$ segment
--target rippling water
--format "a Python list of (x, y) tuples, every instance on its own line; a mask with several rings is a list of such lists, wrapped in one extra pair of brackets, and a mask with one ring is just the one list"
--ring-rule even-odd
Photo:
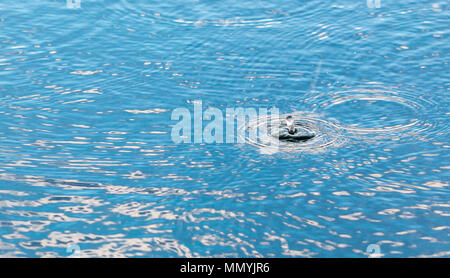
[[(82, 0), (80, 9), (67, 9), (65, 0), (0, 1), (0, 257), (69, 256), (75, 249), (79, 256), (214, 257), (368, 257), (368, 245), (377, 244), (383, 257), (450, 256), (449, 139), (449, 7), (446, 1), (380, 1), (381, 8), (370, 8), (366, 1), (206, 1)], [(171, 110), (180, 107), (190, 108), (199, 99), (205, 107), (279, 107), (281, 114), (294, 114), (319, 136), (306, 144), (283, 143), (281, 151), (271, 152), (259, 144), (175, 144), (171, 139)]]

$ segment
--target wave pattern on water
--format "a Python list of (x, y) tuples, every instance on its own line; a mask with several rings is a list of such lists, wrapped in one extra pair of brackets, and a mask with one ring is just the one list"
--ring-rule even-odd
[(405, 139), (405, 137), (416, 138), (421, 136), (430, 139), (434, 136), (439, 136), (448, 129), (447, 122), (437, 122), (435, 115), (442, 113), (439, 108), (439, 104), (434, 101), (423, 93), (416, 93), (413, 91), (405, 92), (397, 91), (377, 85), (378, 86), (363, 86), (353, 89), (321, 93), (316, 92), (310, 95), (306, 100), (307, 103), (314, 111), (323, 113), (328, 116), (332, 117), (340, 123), (341, 128), (347, 132), (350, 136), (362, 137), (368, 138), (372, 137), (382, 141), (391, 139), (396, 140)]
[[(0, 257), (63, 257), (71, 255), (68, 249), (78, 245), (81, 256), (120, 257), (368, 257), (368, 245), (378, 244), (383, 257), (449, 257), (449, 132), (448, 55), (449, 51), (448, 4), (441, 1), (426, 3), (418, 1), (382, 1), (379, 9), (370, 9), (365, 1), (343, 0), (338, 3), (322, 1), (222, 1), (212, 4), (208, 1), (82, 0), (81, 9), (68, 9), (63, 0), (21, 1), (1, 0), (0, 8)], [(199, 99), (205, 107), (224, 109), (228, 107), (279, 108), (281, 115), (278, 119), (261, 118), (247, 126), (249, 133), (266, 124), (275, 132), (287, 115), (293, 115), (299, 129), (314, 138), (298, 142), (280, 141), (271, 130), (247, 144), (175, 144), (171, 139), (171, 110), (190, 107)]]

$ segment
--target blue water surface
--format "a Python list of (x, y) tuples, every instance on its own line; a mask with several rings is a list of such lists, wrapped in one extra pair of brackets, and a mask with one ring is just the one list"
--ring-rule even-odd
[[(450, 257), (449, 134), (449, 7), (447, 1), (344, 0), (340, 1), (248, 0), (183, 0), (161, 1), (127, 0), (81, 0), (81, 8), (69, 8), (65, 0), (2, 0), (0, 4), (0, 257), (65, 257), (73, 254), (85, 257), (368, 257), (378, 248), (378, 257)], [(278, 107), (281, 113), (308, 112), (339, 127), (342, 137), (340, 142), (317, 150), (268, 152), (255, 144), (175, 144), (171, 138), (172, 110), (182, 107), (192, 110), (196, 101), (201, 101), (204, 108), (250, 107), (259, 108)]]

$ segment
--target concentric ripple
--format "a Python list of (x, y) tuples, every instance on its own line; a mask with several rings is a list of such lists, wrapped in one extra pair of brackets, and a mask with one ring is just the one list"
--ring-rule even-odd
[[(397, 139), (402, 137), (420, 134), (427, 130), (438, 127), (436, 123), (428, 119), (427, 114), (434, 110), (432, 101), (424, 98), (420, 95), (415, 95), (408, 92), (398, 92), (386, 89), (378, 88), (358, 88), (356, 89), (339, 91), (314, 95), (307, 100), (314, 112), (320, 112), (338, 121), (341, 128), (352, 136), (362, 137), (369, 136), (386, 139), (388, 138)], [(427, 136), (431, 133), (427, 131)]]
[[(342, 145), (345, 141), (340, 128), (337, 124), (320, 118), (319, 115), (301, 112), (294, 112), (296, 113), (280, 115), (276, 117), (270, 116), (258, 118), (250, 121), (245, 125), (241, 124), (239, 135), (249, 144), (258, 147), (262, 153), (270, 154), (279, 152), (296, 153), (302, 152), (305, 153), (320, 153), (332, 148)], [(279, 139), (279, 134), (280, 130), (285, 124), (285, 120), (288, 115), (293, 117), (296, 128), (306, 135), (315, 135), (311, 139), (293, 142)]]

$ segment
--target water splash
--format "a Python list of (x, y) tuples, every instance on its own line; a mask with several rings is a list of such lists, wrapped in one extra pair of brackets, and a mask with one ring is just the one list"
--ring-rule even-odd
[[(305, 112), (294, 112), (296, 113), (281, 115), (278, 117), (261, 117), (255, 120), (251, 121), (246, 125), (242, 125), (241, 129), (245, 128), (245, 132), (240, 132), (241, 136), (243, 133), (245, 142), (251, 145), (258, 147), (262, 153), (275, 153), (279, 152), (296, 153), (319, 153), (327, 151), (328, 149), (340, 146), (345, 142), (341, 129), (336, 123), (323, 119), (318, 115)], [(298, 133), (305, 136), (305, 140), (283, 140), (280, 136), (280, 129), (286, 128), (286, 118), (292, 121), (292, 124), (298, 129)], [(252, 138), (251, 134), (255, 134), (259, 134), (258, 138)]]

